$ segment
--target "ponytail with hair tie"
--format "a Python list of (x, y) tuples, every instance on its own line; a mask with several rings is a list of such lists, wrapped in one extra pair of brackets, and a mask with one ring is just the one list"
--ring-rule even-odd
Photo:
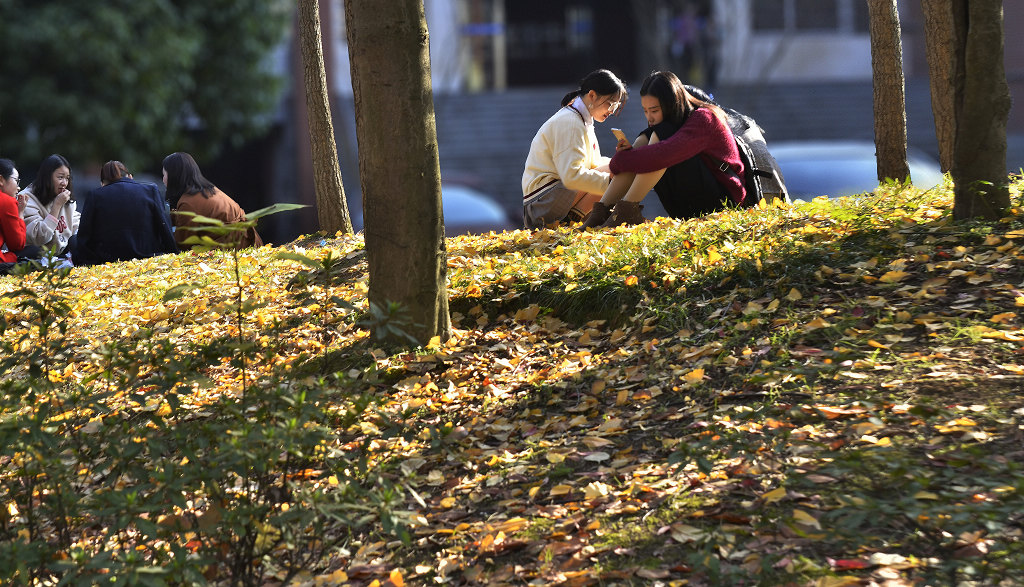
[(614, 102), (624, 103), (628, 93), (624, 84), (615, 74), (606, 69), (598, 69), (590, 73), (580, 81), (579, 88), (565, 95), (561, 102), (561, 106), (567, 106), (576, 98), (586, 94), (593, 90), (598, 96), (611, 96)]

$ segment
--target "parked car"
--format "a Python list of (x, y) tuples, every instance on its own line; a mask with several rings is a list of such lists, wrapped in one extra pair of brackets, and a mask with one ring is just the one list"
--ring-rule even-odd
[[(820, 140), (816, 141), (791, 141), (769, 142), (769, 149), (778, 162), (792, 199), (809, 201), (818, 196), (838, 197), (872, 192), (878, 185), (874, 142), (868, 141), (839, 140)], [(923, 189), (928, 189), (942, 183), (943, 177), (938, 163), (927, 155), (913, 149), (907, 154), (913, 185)]]
[(503, 208), (491, 197), (469, 186), (451, 183), (442, 183), (442, 202), (446, 236), (471, 233), (480, 233), (515, 229), (522, 227), (512, 222)]
[[(446, 236), (454, 236), (462, 234), (475, 234), (521, 228), (520, 224), (514, 223), (502, 207), (491, 197), (478, 190), (463, 184), (444, 182), (442, 186), (442, 205)], [(363, 228), (361, 209), (353, 214), (353, 223), (355, 231)]]

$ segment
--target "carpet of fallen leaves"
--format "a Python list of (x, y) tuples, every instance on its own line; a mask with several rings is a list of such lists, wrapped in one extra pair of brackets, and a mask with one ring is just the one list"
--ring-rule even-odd
[[(379, 346), (354, 317), (366, 308), (367, 272), (360, 236), (317, 236), (243, 252), (239, 264), (245, 294), (261, 302), (243, 325), (243, 336), (265, 347), (271, 330), (281, 349), (269, 360), (249, 364), (254, 379), (322, 361), (322, 373), (343, 369), (419, 434), (410, 439), (381, 437), (376, 458), (407, 486), (412, 540), (368, 532), (348, 549), (310, 568), (301, 584), (741, 585), (891, 585), (1010, 582), (1023, 574), (1022, 527), (1024, 384), (1024, 212), (1016, 207), (999, 223), (953, 224), (949, 188), (928, 192), (880, 188), (877, 196), (723, 213), (686, 223), (664, 219), (636, 227), (580, 233), (565, 230), (462, 236), (447, 240), (453, 338), (424, 348), (398, 351)], [(237, 333), (230, 306), (236, 294), (231, 255), (222, 253), (191, 253), (73, 271), (74, 309), (68, 336), (82, 341), (55, 377), (78, 381), (104, 368), (94, 349), (145, 328), (182, 346)], [(241, 375), (228, 361), (209, 365), (207, 383), (197, 384), (191, 406), (239, 389)], [(311, 274), (302, 304), (288, 285), (308, 266), (276, 256), (281, 251), (342, 259), (333, 276)], [(180, 283), (191, 283), (184, 296), (164, 303), (163, 292)], [(369, 422), (357, 434), (371, 437), (380, 432)], [(0, 291), (14, 289), (14, 278), (3, 278)], [(345, 300), (357, 310), (340, 309), (332, 300)]]

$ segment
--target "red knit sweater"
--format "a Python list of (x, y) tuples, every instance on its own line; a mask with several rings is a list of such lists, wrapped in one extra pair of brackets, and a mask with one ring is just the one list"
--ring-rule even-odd
[(26, 225), (19, 212), (16, 199), (0, 190), (0, 247), (7, 245), (8, 252), (0, 252), (0, 260), (13, 263), (17, 261), (17, 255), (12, 251), (18, 251), (26, 247)]
[[(728, 126), (719, 120), (709, 108), (698, 108), (692, 112), (682, 126), (671, 137), (663, 138), (657, 143), (620, 151), (610, 161), (610, 171), (614, 174), (625, 172), (647, 173), (670, 167), (698, 155), (707, 163), (714, 176), (728, 191), (733, 202), (741, 205), (746, 195), (741, 179), (745, 172), (734, 138)], [(719, 161), (727, 162), (736, 175), (720, 170)]]

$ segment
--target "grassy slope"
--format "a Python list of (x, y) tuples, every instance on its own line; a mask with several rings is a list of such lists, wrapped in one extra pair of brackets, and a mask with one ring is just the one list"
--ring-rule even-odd
[[(329, 251), (339, 261), (332, 272), (311, 273), (308, 287), (286, 287), (301, 265), (276, 259), (270, 246), (241, 256), (246, 292), (264, 303), (247, 317), (245, 337), (276, 352), (251, 364), (248, 376), (323, 377), (343, 388), (385, 397), (382, 412), (410, 432), (402, 439), (367, 424), (338, 432), (338, 443), (376, 437), (374, 461), (407, 486), (414, 525), (407, 545), (383, 534), (363, 533), (344, 550), (313, 564), (309, 574), (367, 582), (594, 584), (860, 584), (867, 580), (927, 578), (934, 585), (969, 578), (988, 585), (1024, 573), (1020, 533), (1024, 361), (1020, 309), (1024, 304), (1024, 214), (1017, 208), (998, 224), (956, 225), (949, 220), (951, 193), (883, 188), (873, 197), (720, 214), (684, 224), (665, 220), (615, 232), (525, 231), (449, 239), (449, 292), (456, 337), (444, 345), (409, 352), (378, 348), (354, 319), (365, 307), (366, 269), (359, 238), (307, 239), (288, 248), (319, 259)], [(103, 369), (93, 349), (150, 327), (182, 348), (232, 333), (230, 255), (192, 254), (74, 271), (70, 338), (83, 339), (55, 378), (78, 380)], [(192, 406), (239, 388), (239, 372), (227, 361), (208, 360)], [(161, 303), (163, 291), (181, 282), (196, 283), (183, 298)]]

